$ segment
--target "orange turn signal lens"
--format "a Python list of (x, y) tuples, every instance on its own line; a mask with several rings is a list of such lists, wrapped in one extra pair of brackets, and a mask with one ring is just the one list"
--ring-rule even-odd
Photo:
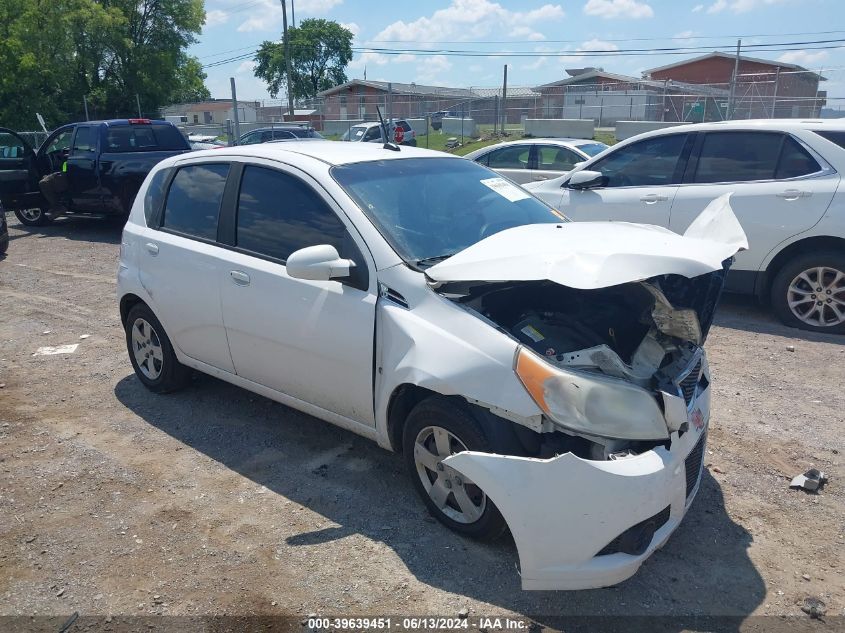
[(547, 379), (555, 375), (552, 367), (545, 361), (525, 348), (521, 346), (516, 357), (515, 372), (523, 385), (536, 403), (548, 415), (549, 409), (544, 396), (544, 385)]

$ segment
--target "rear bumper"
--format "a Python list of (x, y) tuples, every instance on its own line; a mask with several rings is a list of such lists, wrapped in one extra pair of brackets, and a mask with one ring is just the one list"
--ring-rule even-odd
[(519, 554), (523, 589), (548, 590), (597, 588), (612, 585), (631, 577), (654, 551), (663, 545), (682, 520), (698, 489), (705, 447), (710, 395), (709, 387), (699, 394), (689, 412), (699, 421), (681, 436), (672, 433), (670, 449), (659, 447), (634, 457), (612, 461), (585, 460), (569, 453), (548, 460), (470, 452), (453, 455), (443, 462), (480, 486), (501, 511), (514, 537)]

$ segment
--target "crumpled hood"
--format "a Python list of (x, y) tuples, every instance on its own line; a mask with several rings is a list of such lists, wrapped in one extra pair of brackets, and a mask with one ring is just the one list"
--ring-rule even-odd
[(730, 193), (711, 201), (682, 236), (659, 226), (619, 222), (577, 222), (524, 225), (499, 232), (467, 248), (426, 271), (427, 277), (436, 282), (482, 281), (491, 282), (548, 280), (574, 289), (597, 289), (672, 274), (690, 278), (722, 269), (723, 262), (739, 251), (748, 248), (747, 238), (730, 206)]

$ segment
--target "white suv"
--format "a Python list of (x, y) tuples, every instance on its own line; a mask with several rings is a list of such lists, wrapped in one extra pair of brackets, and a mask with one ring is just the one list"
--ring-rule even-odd
[(845, 170), (845, 120), (760, 120), (686, 125), (643, 134), (622, 142), (561, 178), (525, 185), (532, 193), (576, 220), (614, 220), (651, 223), (682, 233), (706, 203), (716, 197), (732, 191), (731, 203), (749, 238), (750, 249), (738, 255), (727, 280), (727, 290), (754, 295), (769, 302), (782, 322), (811, 331), (845, 333), (845, 196), (840, 179)]
[(717, 200), (682, 237), (658, 227), (602, 223), (569, 223), (557, 212), (481, 165), (442, 153), (407, 147), (395, 152), (375, 144), (291, 141), (192, 153), (161, 162), (145, 181), (123, 232), (118, 279), (119, 304), (130, 360), (140, 381), (153, 392), (168, 392), (184, 386), (195, 369), (311, 414), (403, 453), (416, 489), (436, 519), (460, 533), (478, 537), (498, 535), (508, 525), (519, 549), (523, 587), (538, 589), (598, 587), (627, 579), (679, 524), (698, 489), (709, 414), (710, 376), (702, 346), (724, 281), (724, 264), (746, 241), (725, 199)]

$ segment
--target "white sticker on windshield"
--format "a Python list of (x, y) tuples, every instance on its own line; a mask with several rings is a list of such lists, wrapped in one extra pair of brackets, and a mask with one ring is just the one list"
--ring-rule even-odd
[(479, 181), (484, 185), (503, 196), (509, 201), (514, 202), (525, 199), (530, 197), (528, 193), (502, 178), (490, 178)]

